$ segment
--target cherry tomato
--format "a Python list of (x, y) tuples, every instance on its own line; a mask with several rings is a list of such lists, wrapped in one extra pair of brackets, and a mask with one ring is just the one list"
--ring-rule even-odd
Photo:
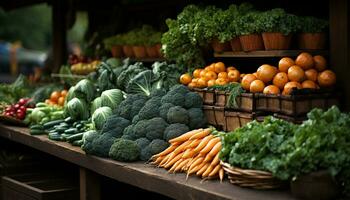
[(24, 112), (20, 110), (19, 109), (19, 113), (18, 111), (16, 116), (18, 119), (22, 119), (21, 120), (25, 118), (25, 112)]
[(26, 108), (27, 109), (25, 106), (22, 106), (18, 109), (24, 112), (26, 112)]
[(17, 103), (17, 105), (16, 103), (14, 107), (16, 110), (20, 108), (21, 105)]
[(6, 112), (5, 115), (9, 117), (13, 116), (8, 112)]
[(23, 105), (25, 105), (28, 101), (28, 99), (22, 98), (18, 101), (18, 104)]

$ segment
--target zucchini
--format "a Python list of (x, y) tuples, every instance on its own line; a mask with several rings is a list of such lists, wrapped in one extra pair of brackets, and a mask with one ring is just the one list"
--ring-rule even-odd
[(70, 134), (62, 133), (61, 136), (64, 142), (65, 141), (66, 141), (68, 137), (72, 135), (73, 134)]
[(46, 134), (46, 131), (42, 129), (30, 129), (30, 134), (33, 135), (42, 135)]
[(50, 118), (48, 117), (44, 117), (40, 122), (40, 124), (44, 124), (48, 122), (50, 122)]
[(68, 117), (64, 119), (65, 123), (69, 123), (70, 124), (74, 122), (74, 119), (72, 117)]
[(74, 128), (70, 128), (66, 130), (63, 132), (66, 134), (74, 134), (78, 133), (78, 129)]
[(75, 146), (79, 146), (83, 145), (83, 140), (77, 140), (71, 143), (73, 144), (71, 145)]
[(82, 133), (79, 133), (69, 136), (67, 139), (68, 142), (72, 142), (77, 140), (81, 140), (84, 134), (84, 132), (80, 132)]
[(30, 129), (36, 129), (43, 130), (43, 126), (41, 124), (38, 124), (30, 126)]
[(60, 134), (56, 132), (51, 132), (53, 133), (49, 133), (48, 136), (49, 139), (57, 141), (61, 141), (62, 139), (61, 135)]
[(46, 103), (40, 102), (36, 104), (35, 107), (47, 107), (48, 105)]
[(64, 127), (59, 126), (55, 128), (56, 132), (62, 133), (66, 131), (67, 129), (68, 128)]
[(63, 122), (65, 121), (61, 119), (60, 120), (56, 120), (48, 122), (43, 125), (44, 129), (46, 129), (56, 126), (54, 125), (58, 125)]
[(79, 124), (75, 126), (77, 127), (75, 128), (80, 129), (84, 127), (84, 125), (83, 124)]

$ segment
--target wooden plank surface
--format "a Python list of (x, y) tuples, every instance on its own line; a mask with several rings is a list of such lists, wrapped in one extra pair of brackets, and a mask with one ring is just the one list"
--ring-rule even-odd
[(219, 53), (214, 53), (214, 57), (231, 58), (250, 57), (254, 58), (255, 56), (256, 58), (263, 57), (284, 57), (286, 56), (291, 57), (295, 57), (301, 53), (302, 52), (308, 52), (312, 54), (313, 55), (328, 55), (328, 51), (324, 50), (268, 50), (264, 51), (256, 51), (246, 52), (242, 51), (238, 52), (233, 52), (231, 51)]
[(101, 175), (147, 190), (155, 192), (177, 199), (223, 199), (246, 200), (275, 200), (289, 200), (294, 199), (288, 191), (279, 190), (263, 191), (243, 188), (235, 186), (226, 181), (222, 183), (218, 181), (208, 181), (202, 182), (198, 177), (191, 177), (186, 181), (186, 174), (168, 174), (166, 170), (154, 167), (141, 162), (130, 163), (118, 162), (113, 160), (87, 155), (78, 147), (74, 147), (67, 143), (63, 142), (56, 142), (48, 139), (47, 136), (31, 136), (28, 129), (3, 125), (0, 124), (0, 136), (23, 144), (55, 156), (95, 172)]

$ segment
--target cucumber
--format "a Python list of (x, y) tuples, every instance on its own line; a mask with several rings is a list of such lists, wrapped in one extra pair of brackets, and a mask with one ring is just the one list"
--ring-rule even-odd
[(65, 123), (69, 123), (70, 124), (74, 122), (74, 119), (72, 117), (68, 117), (64, 119)]
[(59, 126), (55, 128), (56, 132), (63, 133), (68, 129), (65, 127), (64, 127)]
[(66, 134), (74, 134), (78, 133), (78, 129), (74, 128), (70, 128), (66, 130), (63, 132)]
[(46, 103), (40, 102), (38, 103), (37, 103), (35, 107), (47, 107), (48, 105)]
[(75, 127), (78, 129), (80, 129), (84, 127), (84, 125), (83, 124), (79, 124)]
[(44, 124), (50, 121), (50, 118), (48, 117), (44, 117), (40, 122), (40, 124)]
[(75, 146), (79, 146), (83, 145), (83, 140), (77, 140), (71, 143), (73, 144), (71, 145)]
[(61, 119), (60, 120), (56, 120), (48, 122), (43, 125), (44, 129), (46, 129), (56, 126), (54, 125), (58, 125), (63, 122), (65, 121)]
[(42, 135), (46, 134), (46, 131), (42, 129), (30, 129), (30, 134), (33, 135)]
[(84, 134), (84, 132), (80, 132), (82, 133), (79, 133), (69, 136), (67, 139), (68, 142), (72, 142), (77, 140), (81, 140)]
[(51, 132), (53, 133), (49, 133), (48, 136), (49, 139), (57, 141), (61, 141), (62, 139), (61, 135), (60, 134), (56, 132)]
[(30, 129), (36, 129), (43, 130), (43, 126), (39, 124), (34, 125), (30, 126)]
[(73, 134), (69, 134), (63, 133), (61, 135), (63, 141), (66, 141), (68, 137), (72, 135)]

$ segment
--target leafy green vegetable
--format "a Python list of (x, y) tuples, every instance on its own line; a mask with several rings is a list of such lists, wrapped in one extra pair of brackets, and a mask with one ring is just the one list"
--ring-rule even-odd
[(228, 92), (229, 94), (226, 106), (229, 108), (237, 108), (237, 102), (236, 100), (237, 96), (241, 95), (245, 90), (241, 87), (241, 84), (237, 83), (231, 83), (223, 86), (219, 85), (215, 85), (207, 88), (209, 89), (207, 90), (215, 90)]
[(121, 90), (117, 89), (109, 89), (111, 90), (107, 90), (103, 92), (102, 91), (101, 98), (101, 105), (104, 106), (110, 107), (113, 110), (122, 102), (124, 98), (123, 99), (123, 94)]
[(327, 20), (319, 19), (314, 17), (308, 16), (306, 17), (299, 17), (300, 25), (300, 31), (304, 33), (317, 33), (324, 32), (326, 28), (327, 28), (329, 24)]
[(290, 14), (286, 13), (283, 9), (279, 8), (277, 8), (269, 11), (263, 12), (260, 17), (259, 22), (261, 24), (263, 33), (264, 32), (279, 32), (284, 34), (285, 35), (296, 32), (299, 28), (299, 19), (297, 16)]
[(86, 103), (85, 100), (81, 99), (75, 97), (66, 104), (65, 110), (65, 114), (68, 116), (70, 116), (75, 119), (87, 119), (89, 116), (89, 111)]
[(101, 97), (97, 97), (97, 99), (96, 97), (92, 103), (91, 108), (91, 113), (94, 113), (95, 110), (101, 107), (102, 107), (102, 102)]
[(81, 98), (85, 100), (87, 102), (91, 102), (95, 97), (96, 89), (94, 85), (91, 81), (87, 79), (84, 79), (80, 81), (74, 86), (74, 93), (75, 97)]
[(113, 114), (111, 108), (107, 107), (101, 107), (97, 109), (96, 109), (94, 113), (92, 115), (92, 122), (96, 130), (101, 130), (103, 127), (109, 116), (111, 116)]
[(141, 93), (147, 95), (145, 96), (149, 96), (151, 93), (153, 88), (154, 76), (153, 72), (150, 70), (146, 70), (142, 72), (133, 77), (128, 83), (126, 88), (126, 92), (129, 93)]

